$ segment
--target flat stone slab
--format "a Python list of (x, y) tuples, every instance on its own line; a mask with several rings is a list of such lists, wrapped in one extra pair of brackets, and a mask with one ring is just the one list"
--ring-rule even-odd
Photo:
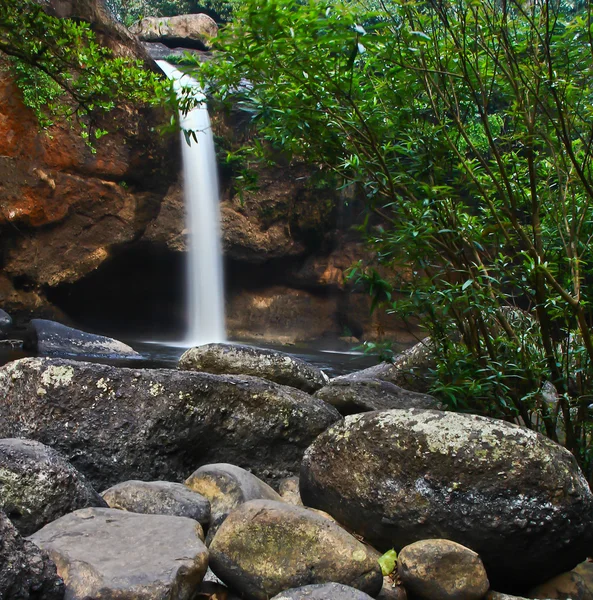
[(58, 574), (65, 580), (67, 600), (87, 600), (91, 598), (126, 600), (190, 600), (206, 573), (208, 562), (208, 552), (202, 541), (203, 534), (199, 522), (183, 517), (152, 515), (144, 515), (111, 509), (89, 508), (76, 511), (53, 522), (28, 538), (46, 551), (57, 566)]

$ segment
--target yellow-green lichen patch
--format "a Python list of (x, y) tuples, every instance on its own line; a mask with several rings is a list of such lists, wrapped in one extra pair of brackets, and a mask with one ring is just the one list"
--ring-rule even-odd
[(61, 387), (65, 387), (71, 384), (74, 376), (74, 369), (69, 366), (61, 366), (53, 365), (46, 368), (41, 377), (42, 383), (46, 386), (50, 386), (56, 388)]

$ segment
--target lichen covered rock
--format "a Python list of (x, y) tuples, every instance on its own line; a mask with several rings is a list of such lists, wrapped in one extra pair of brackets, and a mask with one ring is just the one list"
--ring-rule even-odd
[(535, 432), (500, 421), (478, 416), (417, 409), (378, 412), (350, 416), (318, 437), (305, 454), (301, 470), (300, 489), (304, 504), (328, 511), (340, 522), (362, 535), (380, 550), (399, 549), (418, 540), (444, 537), (469, 547), (480, 555), (495, 589), (503, 591), (517, 585), (524, 587), (571, 568), (588, 555), (593, 534), (593, 496), (572, 455), (565, 449)]

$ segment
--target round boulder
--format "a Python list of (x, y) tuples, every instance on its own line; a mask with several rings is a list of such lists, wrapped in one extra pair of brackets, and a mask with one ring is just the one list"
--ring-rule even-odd
[(191, 600), (207, 569), (208, 563), (208, 552), (202, 541), (202, 528), (196, 521), (183, 517), (156, 515), (144, 515), (116, 510), (91, 508), (78, 510), (51, 523), (29, 538), (47, 552), (56, 565), (59, 573), (66, 583), (66, 595), (69, 600), (85, 600), (89, 598), (116, 598), (120, 600), (163, 600), (173, 598), (177, 600)]
[(398, 557), (398, 573), (405, 588), (421, 599), (430, 600), (437, 598), (441, 600), (480, 600), (487, 592), (490, 586), (483, 563), (475, 552), (457, 543), (441, 539), (419, 541), (403, 548)]
[(0, 308), (0, 335), (4, 335), (11, 329), (13, 321), (11, 316), (7, 312)]
[(423, 539), (445, 537), (470, 548), (481, 556), (492, 584), (501, 591), (538, 583), (550, 576), (570, 569), (588, 555), (593, 537), (593, 496), (572, 455), (565, 449), (537, 433), (505, 422), (473, 415), (415, 409), (353, 415), (334, 425), (318, 437), (305, 454), (301, 468), (300, 489), (304, 504), (330, 512), (338, 521), (361, 535), (380, 550), (397, 549)]
[(573, 571), (561, 574), (530, 590), (528, 594), (529, 598), (540, 599), (563, 600), (570, 598), (570, 600), (593, 600), (593, 591), (589, 589), (586, 582), (579, 573)]
[(179, 369), (207, 372), (217, 374), (237, 374), (257, 376), (280, 384), (300, 389), (308, 393), (312, 393), (329, 383), (329, 378), (321, 370), (299, 358), (283, 352), (242, 345), (214, 343), (188, 349), (181, 357), (179, 363)]
[(22, 535), (29, 535), (59, 517), (80, 508), (107, 506), (105, 502), (80, 473), (57, 452), (51, 448), (33, 440), (15, 439), (0, 439), (0, 505)]
[(148, 482), (133, 480), (120, 483), (104, 491), (101, 495), (110, 508), (118, 509), (143, 514), (155, 514), (187, 517), (195, 520), (204, 525), (208, 524), (210, 519), (210, 502), (203, 496), (189, 489), (183, 484), (161, 481)]
[(310, 585), (284, 591), (270, 599), (272, 600), (368, 600), (372, 600), (371, 596), (354, 588), (337, 583), (322, 584)]
[(350, 379), (335, 378), (326, 386), (316, 392), (315, 396), (332, 405), (343, 415), (347, 415), (370, 411), (394, 409), (417, 408), (441, 408), (439, 402), (431, 395), (405, 390), (389, 382), (380, 379), (362, 378), (350, 380)]
[(284, 590), (312, 584), (335, 582), (350, 586), (372, 595), (377, 594), (381, 588), (383, 579), (375, 552), (357, 540), (334, 522), (304, 508), (267, 500), (254, 500), (241, 505), (229, 515), (217, 532), (210, 546), (210, 565), (215, 574), (228, 585), (238, 591), (250, 600), (265, 600)]

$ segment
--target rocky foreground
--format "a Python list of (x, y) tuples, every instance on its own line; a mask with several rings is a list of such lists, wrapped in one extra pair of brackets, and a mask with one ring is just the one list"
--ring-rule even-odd
[(433, 397), (397, 388), (397, 367), (387, 367), (330, 382), (321, 372), (286, 355), (214, 344), (181, 357), (182, 370), (125, 369), (55, 358), (20, 359), (0, 369), (0, 551), (0, 599), (5, 600), (235, 600), (363, 600), (367, 599), (496, 600), (514, 598), (501, 592), (536, 598), (593, 598), (587, 579), (591, 574), (585, 562), (593, 547), (593, 494), (570, 453), (533, 431), (484, 417), (442, 412)]

